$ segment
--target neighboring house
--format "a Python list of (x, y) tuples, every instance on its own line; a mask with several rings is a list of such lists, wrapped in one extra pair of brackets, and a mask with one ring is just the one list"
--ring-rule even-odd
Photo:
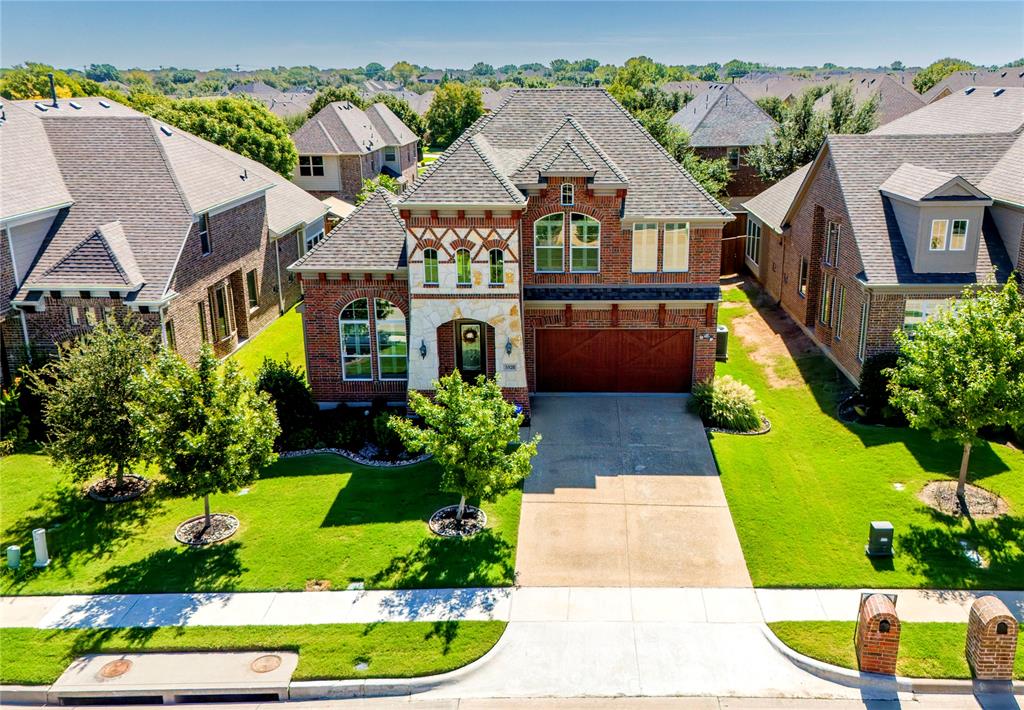
[(284, 92), (274, 88), (261, 81), (255, 81), (242, 84), (235, 84), (229, 89), (228, 94), (233, 95), (244, 95), (262, 103), (275, 115), (281, 118), (286, 118), (305, 113), (315, 97), (315, 91), (298, 91)]
[(289, 268), (301, 276), (305, 299), (303, 314), (308, 375), (316, 399), (323, 403), (364, 403), (378, 397), (404, 403), (408, 389), (430, 392), (436, 379), (457, 369), (466, 377), (496, 376), (507, 398), (528, 410), (531, 391), (689, 391), (693, 382), (713, 377), (722, 226), (733, 219), (605, 90), (590, 88), (516, 90), (500, 108), (478, 120), (399, 198), (379, 192), (340, 224), (320, 245)]
[(402, 89), (402, 84), (398, 82), (383, 80), (368, 79), (363, 82), (361, 86), (363, 91), (371, 94), (376, 93), (397, 91)]
[(938, 82), (921, 96), (926, 103), (931, 103), (957, 93), (969, 87), (990, 87), (994, 88), (1003, 87), (1024, 88), (1024, 67), (1006, 67), (994, 71), (980, 70), (960, 71), (954, 73)]
[(271, 86), (260, 80), (257, 80), (248, 82), (235, 84), (230, 87), (228, 91), (231, 94), (242, 94), (254, 97), (273, 97), (281, 95), (283, 92)]
[[(923, 99), (909, 87), (886, 74), (857, 74), (842, 78), (834, 79), (831, 83), (836, 87), (849, 86), (852, 90), (853, 99), (858, 107), (877, 96), (876, 126), (881, 126), (919, 109), (925, 105)], [(830, 91), (816, 101), (815, 109), (819, 111), (829, 111), (834, 91)]]
[(102, 97), (58, 101), (6, 103), (0, 123), (0, 276), (0, 333), (5, 377), (36, 353), (52, 353), (57, 345), (85, 331), (102, 320), (132, 313), (160, 332), (163, 342), (192, 360), (203, 341), (211, 342), (217, 355), (226, 355), (301, 298), (299, 284), (284, 268), (323, 235), (324, 205), (264, 166)]
[[(898, 329), (912, 330), (916, 324), (944, 307), (966, 287), (1007, 281), (1014, 269), (1024, 273), (1024, 142), (1019, 105), (1008, 88), (999, 107), (991, 95), (960, 102), (953, 113), (940, 108), (952, 97), (895, 121), (869, 135), (829, 136), (814, 162), (744, 204), (749, 212), (747, 262), (766, 288), (851, 379), (856, 380), (866, 356), (894, 348), (892, 333)], [(993, 113), (1007, 117), (1017, 110), (1017, 127), (1003, 132), (971, 131), (990, 124)], [(926, 114), (940, 112), (948, 118), (941, 133), (938, 118)], [(903, 121), (910, 132), (896, 135), (894, 128)]]
[(776, 97), (787, 103), (791, 102), (804, 91), (809, 88), (827, 83), (823, 78), (809, 79), (787, 75), (774, 75), (765, 77), (748, 79), (742, 78), (735, 81), (735, 85), (749, 98), (754, 101), (768, 97)]
[(711, 87), (716, 85), (716, 82), (696, 80), (694, 81), (680, 81), (666, 82), (659, 87), (667, 94), (678, 93), (682, 95), (688, 94), (694, 97), (705, 92)]
[(730, 179), (726, 187), (728, 208), (737, 216), (736, 221), (726, 225), (724, 233), (722, 273), (735, 273), (743, 263), (743, 236), (746, 230), (746, 215), (741, 203), (765, 189), (768, 185), (746, 161), (745, 156), (752, 146), (761, 145), (770, 140), (779, 124), (733, 84), (711, 84), (708, 90), (698, 95), (671, 118), (670, 122), (685, 130), (690, 135), (690, 144), (698, 155), (707, 159), (725, 158), (729, 161)]
[(438, 85), (443, 80), (446, 72), (443, 70), (432, 70), (421, 75), (417, 78), (417, 82), (427, 84)]
[(949, 134), (955, 132), (968, 134), (1011, 133), (1020, 131), (1024, 126), (1024, 88), (1011, 88), (969, 87), (942, 100), (925, 106), (919, 110), (877, 128), (872, 133), (877, 135), (890, 134)]
[(361, 189), (363, 180), (383, 173), (396, 178), (405, 186), (416, 176), (418, 137), (383, 103), (374, 104), (364, 111), (347, 101), (329, 103), (292, 135), (300, 158), (293, 177), (294, 183), (320, 198), (334, 196), (351, 202)]

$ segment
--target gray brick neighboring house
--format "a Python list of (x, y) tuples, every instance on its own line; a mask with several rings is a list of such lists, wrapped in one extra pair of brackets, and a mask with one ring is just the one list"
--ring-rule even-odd
[(987, 283), (1004, 283), (1015, 273), (1024, 275), (1024, 89), (989, 89), (961, 92), (891, 122), (868, 135), (830, 136), (813, 162), (744, 204), (757, 234), (751, 239), (752, 270), (768, 291), (852, 380), (858, 377), (865, 357), (893, 348), (893, 331), (908, 330), (946, 305), (965, 288)]
[(285, 268), (323, 235), (324, 205), (263, 165), (106, 99), (85, 98), (50, 102), (6, 102), (0, 124), (0, 332), (5, 378), (32, 356), (52, 353), (58, 345), (107, 318), (134, 313), (187, 359), (194, 359), (203, 341), (211, 342), (219, 356), (230, 352), (300, 299), (300, 286)]
[(416, 175), (418, 137), (383, 103), (374, 104), (364, 111), (347, 102), (333, 102), (314, 115), (292, 136), (299, 154), (299, 161), (294, 174), (294, 183), (320, 198), (332, 196), (351, 202), (361, 189), (363, 180), (384, 173), (396, 178), (404, 185), (412, 182)]

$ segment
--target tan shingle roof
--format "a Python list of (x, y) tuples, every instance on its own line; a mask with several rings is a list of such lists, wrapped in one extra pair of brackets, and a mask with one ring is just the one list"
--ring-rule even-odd
[(979, 188), (994, 199), (1024, 207), (1024, 134), (1018, 136), (1010, 148), (988, 174), (978, 184)]
[(976, 134), (1017, 132), (1024, 124), (1024, 88), (1014, 88), (994, 89), (990, 87), (979, 87), (969, 93), (961, 91), (923, 107), (876, 129), (872, 133), (876, 135), (947, 134)]
[(781, 233), (783, 229), (783, 222), (812, 164), (809, 163), (754, 197), (743, 202), (742, 206), (777, 233)]
[(55, 159), (50, 151), (45, 131), (40, 118), (32, 114), (31, 110), (8, 102), (6, 106), (6, 120), (0, 123), (0, 218), (6, 219), (67, 205), (73, 200), (63, 181)]
[(371, 112), (364, 112), (349, 102), (334, 102), (327, 105), (295, 132), (292, 137), (300, 155), (365, 154), (389, 145), (405, 145), (419, 139), (384, 104), (375, 104)]
[[(855, 74), (843, 80), (834, 80), (836, 86), (849, 86), (852, 90), (854, 101), (858, 106), (875, 96), (879, 97), (876, 114), (877, 125), (881, 126), (919, 109), (925, 105), (924, 100), (908, 87), (886, 74)], [(815, 110), (826, 110), (830, 109), (833, 92), (829, 91), (815, 103)]]
[(777, 128), (777, 123), (737, 87), (731, 84), (715, 84), (703, 93), (697, 96), (671, 118), (670, 122), (683, 128), (690, 136), (690, 144), (695, 147), (721, 147), (763, 145)]

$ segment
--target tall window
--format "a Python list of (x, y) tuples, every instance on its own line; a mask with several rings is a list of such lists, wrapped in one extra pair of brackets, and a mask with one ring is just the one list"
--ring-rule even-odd
[(858, 341), (858, 359), (862, 361), (865, 359), (866, 351), (866, 346), (868, 327), (869, 302), (865, 299), (862, 305)]
[(799, 271), (798, 292), (801, 297), (806, 297), (809, 275), (809, 265), (807, 261), (804, 257), (800, 257)]
[(571, 232), (570, 249), (570, 270), (574, 272), (599, 272), (600, 234), (600, 223), (594, 218), (578, 213), (572, 213), (570, 217)]
[(561, 192), (561, 206), (570, 206), (574, 204), (574, 187), (572, 183), (563, 183), (560, 188)]
[(669, 272), (684, 272), (688, 270), (689, 245), (689, 223), (670, 223), (665, 225), (664, 230), (663, 263), (663, 270)]
[(831, 265), (838, 265), (841, 228), (839, 224), (830, 221), (827, 226), (826, 245), (825, 244), (824, 259), (825, 263)]
[(384, 160), (387, 162), (393, 162), (397, 160), (396, 147), (392, 146), (386, 146), (384, 150)]
[(341, 343), (344, 380), (372, 380), (372, 373), (368, 300), (363, 298), (349, 303), (340, 313)]
[(556, 213), (540, 218), (534, 223), (535, 243), (535, 272), (563, 272), (564, 222), (564, 213)]
[(654, 223), (639, 223), (632, 226), (632, 272), (657, 272), (658, 232), (658, 225)]
[(213, 315), (215, 341), (229, 337), (233, 331), (233, 321), (231, 289), (229, 284), (223, 284), (215, 289), (211, 295), (212, 303), (211, 308)]
[(965, 251), (967, 244), (968, 220), (964, 219), (954, 219), (952, 223), (949, 249), (953, 251)]
[(747, 258), (755, 265), (759, 264), (761, 240), (761, 226), (752, 219), (748, 217), (746, 228), (745, 253)]
[(81, 320), (80, 316), (80, 312), (78, 307), (72, 306), (68, 308), (69, 317), (69, 321), (72, 326), (76, 326), (80, 325)]
[(164, 327), (167, 347), (171, 350), (176, 350), (176, 340), (175, 329), (173, 320), (169, 320), (165, 322)]
[(905, 307), (903, 328), (905, 332), (912, 333), (920, 324), (936, 315), (944, 309), (949, 307), (951, 301), (947, 299), (907, 299), (905, 303)]
[(832, 304), (831, 300), (832, 294), (832, 277), (826, 273), (822, 281), (820, 294), (819, 313), (819, 322), (824, 325), (829, 325), (831, 320), (831, 312)]
[(207, 342), (209, 338), (206, 313), (206, 309), (204, 304), (201, 300), (197, 305), (201, 339), (201, 342)]
[(728, 162), (730, 169), (735, 170), (740, 167), (740, 148), (728, 148), (727, 154)]
[(258, 308), (259, 303), (257, 285), (257, 277), (256, 270), (250, 270), (246, 275), (246, 284), (248, 300), (248, 305), (250, 310)]
[(842, 335), (843, 314), (845, 303), (845, 286), (840, 285), (838, 288), (838, 292), (835, 303), (835, 319), (834, 336), (836, 340), (840, 340)]
[(456, 251), (456, 267), (457, 285), (463, 286), (471, 284), (472, 278), (470, 252), (466, 249), (460, 249)]
[(429, 248), (424, 250), (423, 255), (423, 276), (425, 284), (436, 285), (439, 283), (438, 253), (436, 249)]
[(299, 156), (299, 172), (300, 176), (324, 176), (324, 165), (323, 156)]
[(91, 327), (95, 327), (97, 325), (98, 321), (95, 308), (83, 307), (83, 313), (84, 311), (87, 326)]
[(201, 247), (201, 254), (206, 255), (211, 254), (212, 248), (209, 232), (209, 221), (207, 213), (204, 213), (199, 216), (198, 229)]
[(489, 283), (492, 285), (504, 285), (504, 252), (500, 249), (492, 249), (489, 253)]
[(929, 248), (932, 251), (942, 251), (946, 249), (947, 241), (948, 220), (944, 219), (932, 220), (931, 224)]
[(406, 379), (408, 370), (408, 351), (406, 321), (405, 316), (397, 306), (387, 300), (378, 298), (375, 302), (375, 319), (379, 376), (383, 380), (393, 380)]

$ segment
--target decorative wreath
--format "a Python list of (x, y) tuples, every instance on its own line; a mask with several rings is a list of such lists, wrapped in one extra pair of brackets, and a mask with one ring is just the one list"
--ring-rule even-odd
[(478, 334), (476, 330), (467, 330), (463, 332), (462, 337), (463, 341), (469, 343), (473, 343), (477, 340)]

